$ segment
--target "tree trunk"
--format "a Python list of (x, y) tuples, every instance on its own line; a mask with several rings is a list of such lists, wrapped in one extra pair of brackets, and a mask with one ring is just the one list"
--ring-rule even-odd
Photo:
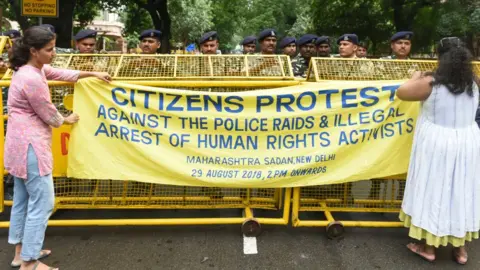
[(162, 43), (161, 52), (164, 53), (169, 53), (171, 47), (170, 43), (171, 35), (171, 19), (169, 15), (167, 4), (167, 0), (163, 1), (162, 1), (161, 5), (157, 10), (158, 14), (159, 14), (161, 22), (162, 34)]
[(44, 24), (50, 24), (54, 26), (57, 35), (56, 46), (62, 48), (72, 48), (72, 37), (73, 21), (74, 11), (76, 4), (77, 0), (59, 0), (59, 18), (44, 18), (43, 21)]
[[(43, 18), (43, 24), (50, 24), (54, 26), (57, 34), (56, 46), (64, 48), (72, 48), (72, 41), (73, 14), (74, 8), (76, 4), (76, 0), (59, 0), (59, 18)], [(22, 30), (24, 31), (32, 25), (28, 22), (27, 17), (21, 16), (21, 11), (20, 0), (11, 1), (11, 5), (15, 12), (17, 22), (19, 23)]]
[(146, 9), (150, 15), (152, 19), (155, 29), (160, 30), (162, 33), (160, 53), (167, 53), (170, 51), (171, 25), (171, 21), (168, 10), (167, 0), (149, 0), (147, 4), (141, 4), (140, 7)]
[(10, 1), (11, 6), (13, 9), (15, 13), (16, 20), (19, 24), (22, 31), (25, 31), (30, 25), (28, 21), (27, 22), (27, 17), (25, 17), (21, 16), (21, 13), (20, 0), (12, 0), (14, 1)]

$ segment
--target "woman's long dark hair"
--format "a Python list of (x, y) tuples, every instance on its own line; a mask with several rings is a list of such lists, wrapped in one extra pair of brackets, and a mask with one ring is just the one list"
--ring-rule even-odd
[(473, 56), (460, 39), (456, 37), (448, 37), (440, 40), (437, 49), (439, 56), (438, 63), (438, 67), (433, 74), (434, 80), (431, 86), (440, 85), (444, 85), (448, 88), (450, 92), (457, 95), (466, 92), (471, 96), (473, 96), (473, 84), (475, 79), (475, 75), (472, 64)]
[(13, 45), (12, 52), (9, 57), (10, 66), (13, 70), (17, 71), (20, 67), (28, 63), (30, 59), (30, 49), (33, 48), (39, 50), (46, 46), (50, 42), (56, 38), (56, 35), (48, 29), (44, 27), (38, 26), (28, 28), (24, 33), (24, 35), (22, 38), (18, 38)]

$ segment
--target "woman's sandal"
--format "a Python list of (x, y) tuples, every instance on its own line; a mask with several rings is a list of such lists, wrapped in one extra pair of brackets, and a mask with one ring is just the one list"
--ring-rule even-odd
[[(432, 255), (426, 253), (425, 251), (425, 245), (423, 244), (419, 244), (411, 243), (407, 245), (407, 247), (410, 251), (419, 256), (423, 259), (431, 263), (433, 263), (435, 260), (435, 256), (434, 254)], [(431, 258), (427, 257), (427, 256), (433, 256), (433, 258)], [(425, 254), (427, 255), (426, 257), (425, 255)]]
[[(464, 255), (465, 256), (460, 256), (458, 250), (459, 249), (454, 248), (452, 251), (453, 260), (457, 263), (461, 265), (466, 265), (466, 264), (468, 260), (468, 254)], [(462, 261), (460, 258), (462, 258), (463, 257)]]
[[(45, 259), (46, 258), (51, 255), (51, 251), (47, 252), (44, 250), (42, 250), (38, 259), (39, 260)], [(15, 260), (11, 262), (11, 267), (14, 268), (20, 268), (21, 264), (22, 264), (22, 260), (19, 260), (15, 261)]]
[[(37, 270), (37, 268), (41, 263), (42, 262), (38, 261), (33, 265), (35, 266), (31, 269), (33, 270)], [(49, 267), (48, 270), (60, 270), (57, 268)]]

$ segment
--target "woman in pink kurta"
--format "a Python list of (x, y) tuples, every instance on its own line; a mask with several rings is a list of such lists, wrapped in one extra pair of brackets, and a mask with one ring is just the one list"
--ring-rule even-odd
[(106, 73), (86, 72), (71, 70), (57, 69), (49, 66), (55, 55), (55, 34), (47, 28), (41, 27), (33, 27), (26, 30), (24, 37), (15, 42), (10, 60), (11, 67), (15, 70), (9, 90), (8, 99), (9, 116), (5, 146), (5, 167), (14, 177), (14, 196), (9, 229), (9, 243), (16, 246), (15, 257), (11, 264), (12, 267), (19, 267), (23, 270), (32, 269), (53, 269), (37, 261), (51, 254), (50, 250), (42, 250), (46, 227), (54, 206), (54, 193), (52, 173), (53, 161), (51, 148), (52, 134), (52, 127), (59, 127), (63, 124), (74, 124), (79, 120), (79, 116), (74, 113), (65, 117), (59, 113), (51, 101), (47, 80), (75, 82), (79, 79), (94, 76), (106, 81), (110, 81), (110, 76)]

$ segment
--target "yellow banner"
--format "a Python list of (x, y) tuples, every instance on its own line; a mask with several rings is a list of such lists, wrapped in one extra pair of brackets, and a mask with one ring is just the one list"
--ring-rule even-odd
[(395, 93), (401, 81), (303, 83), (297, 86), (244, 92), (207, 92), (166, 89), (119, 83), (107, 84), (94, 79), (82, 80), (75, 85), (74, 109), (80, 116), (80, 122), (73, 126), (69, 147), (68, 164), (68, 176), (83, 179), (106, 179), (129, 180), (178, 185), (232, 187), (286, 187), (331, 184), (404, 174), (407, 170), (416, 116), (418, 112), (418, 103), (405, 103), (395, 98)]

